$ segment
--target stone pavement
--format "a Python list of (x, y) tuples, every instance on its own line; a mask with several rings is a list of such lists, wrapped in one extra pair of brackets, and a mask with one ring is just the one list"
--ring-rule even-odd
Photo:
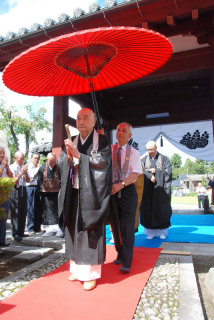
[[(137, 307), (134, 319), (157, 320), (201, 320), (208, 319), (203, 313), (202, 307), (193, 264), (193, 257), (214, 257), (214, 244), (171, 243), (163, 242), (160, 246), (163, 250), (143, 291)], [(17, 255), (12, 259), (23, 259), (32, 262), (29, 266), (17, 272), (12, 275), (0, 280), (0, 300), (4, 299), (33, 279), (37, 278), (53, 270), (67, 261), (64, 256), (64, 239), (53, 236), (47, 237), (42, 237), (42, 234), (35, 234), (23, 239), (21, 242), (13, 242), (11, 246), (7, 248), (0, 248), (0, 255), (3, 250), (17, 251)], [(190, 206), (175, 206), (173, 209), (173, 214), (203, 214), (203, 210), (198, 210)], [(11, 232), (9, 227), (7, 233), (7, 238), (11, 241)]]

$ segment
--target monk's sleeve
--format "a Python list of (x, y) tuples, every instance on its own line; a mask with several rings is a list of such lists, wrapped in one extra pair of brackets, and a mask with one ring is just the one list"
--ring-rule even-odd
[(168, 158), (166, 157), (164, 157), (163, 162), (164, 182), (164, 189), (166, 193), (170, 195), (171, 194), (171, 190), (172, 174), (172, 170), (170, 162)]
[(145, 169), (146, 158), (145, 156), (142, 160), (143, 168), (143, 172), (145, 176), (146, 176), (149, 181), (153, 175), (152, 173)]
[(111, 157), (111, 148), (109, 143), (106, 137), (102, 135), (102, 149), (99, 148), (96, 154), (89, 155), (81, 154), (80, 158), (79, 167), (79, 201), (81, 213), (83, 221), (83, 230), (88, 230), (98, 223), (101, 219), (105, 218), (108, 213), (112, 182)]
[(170, 162), (168, 158), (164, 156), (163, 161), (163, 168), (165, 179), (165, 181), (171, 181), (172, 179), (172, 168)]
[(43, 179), (44, 166), (41, 166), (38, 171), (37, 178), (38, 185), (40, 190), (41, 191)]

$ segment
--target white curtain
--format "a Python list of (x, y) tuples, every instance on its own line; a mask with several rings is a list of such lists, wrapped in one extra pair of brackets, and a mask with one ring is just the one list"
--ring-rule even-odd
[[(156, 141), (159, 137), (161, 135), (167, 139), (171, 143), (176, 147), (185, 153), (193, 157), (203, 160), (210, 161), (214, 162), (214, 152), (213, 133), (212, 120), (206, 120), (208, 121), (191, 122), (172, 124), (161, 125), (133, 128), (132, 137), (134, 142), (138, 143), (139, 152), (141, 156), (146, 153), (146, 143), (150, 140)], [(115, 131), (113, 134), (115, 143)]]

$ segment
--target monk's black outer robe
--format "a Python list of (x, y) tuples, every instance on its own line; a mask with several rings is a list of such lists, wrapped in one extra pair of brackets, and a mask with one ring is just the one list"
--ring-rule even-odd
[[(142, 163), (144, 167), (144, 188), (142, 200), (140, 208), (140, 221), (143, 226), (149, 229), (163, 229), (167, 228), (171, 225), (170, 220), (172, 214), (171, 203), (171, 191), (172, 171), (170, 162), (166, 156), (160, 155), (158, 152), (153, 160), (151, 157), (147, 160), (150, 164), (150, 168), (155, 168), (156, 170), (155, 176), (156, 182), (154, 183), (150, 181), (152, 175), (146, 167), (146, 162), (147, 156), (142, 159)], [(161, 156), (161, 168), (158, 164), (158, 160)]]
[(58, 211), (61, 223), (63, 222), (65, 233), (66, 255), (69, 260), (74, 260), (76, 264), (83, 264), (92, 265), (103, 264), (105, 259), (106, 247), (105, 227), (109, 209), (110, 196), (112, 187), (112, 172), (111, 147), (107, 137), (103, 135), (99, 135), (98, 150), (96, 154), (92, 155), (91, 153), (93, 146), (93, 130), (83, 146), (79, 137), (77, 147), (80, 153), (79, 170), (79, 189), (72, 188), (72, 179), (70, 179), (70, 169), (68, 165), (68, 158), (66, 152), (62, 151), (58, 162), (61, 178), (61, 187), (58, 200), (59, 206)]

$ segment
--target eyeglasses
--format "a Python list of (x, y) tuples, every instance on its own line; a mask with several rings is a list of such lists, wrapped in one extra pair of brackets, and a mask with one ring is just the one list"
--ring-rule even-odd
[(151, 149), (147, 149), (147, 151), (153, 151), (157, 148), (149, 148)]

